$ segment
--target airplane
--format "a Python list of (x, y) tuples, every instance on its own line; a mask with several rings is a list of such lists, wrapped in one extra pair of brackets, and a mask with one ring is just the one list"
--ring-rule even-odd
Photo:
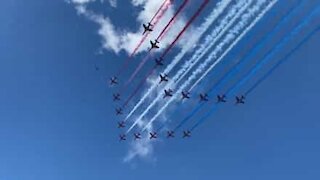
[(153, 29), (151, 29), (153, 25), (149, 22), (148, 25), (144, 24), (143, 25), (144, 29), (143, 36), (146, 32), (150, 31), (149, 32), (153, 31)]
[(151, 49), (155, 48), (159, 48), (159, 46), (157, 44), (160, 42), (157, 40), (154, 41), (156, 42), (150, 41), (151, 45)]
[(122, 109), (123, 108), (116, 108), (115, 111), (116, 111), (116, 115), (120, 115), (123, 114)]
[(118, 84), (117, 79), (117, 77), (113, 76), (115, 77), (110, 78), (110, 85), (113, 85)]
[(163, 97), (164, 98), (168, 97), (172, 97), (173, 95), (172, 96), (173, 91), (170, 89), (166, 90), (164, 90), (165, 94)]
[(151, 133), (153, 132), (149, 133), (150, 135), (150, 139), (156, 139), (157, 137), (157, 133), (155, 132)]
[(201, 94), (199, 95), (200, 99), (200, 101), (208, 101), (208, 96), (205, 92), (205, 94)]
[(182, 91), (181, 93), (182, 95), (182, 99), (188, 99), (191, 97), (189, 95), (190, 93), (186, 91)]
[(120, 141), (125, 141), (126, 139), (126, 135), (124, 134), (120, 135), (119, 134)]
[(157, 66), (163, 66), (164, 65), (163, 62), (163, 58), (160, 57), (159, 60), (157, 57), (155, 60)]
[(159, 84), (161, 84), (163, 82), (167, 82), (168, 80), (168, 75), (167, 74), (161, 75), (163, 74), (158, 75), (160, 76), (160, 80)]
[(239, 96), (236, 96), (236, 104), (244, 104), (245, 102), (244, 103), (245, 98), (242, 94), (239, 98)]
[(120, 101), (120, 94), (118, 93), (114, 94), (113, 95), (113, 101)]
[(125, 128), (125, 122), (123, 120), (122, 122), (118, 122), (118, 128)]
[(183, 138), (187, 138), (191, 137), (191, 133), (188, 129), (187, 131), (183, 131)]
[(174, 135), (174, 131), (167, 131), (167, 138), (174, 138), (175, 136)]
[(217, 95), (217, 101), (218, 103), (222, 102), (225, 103), (226, 102), (226, 98), (225, 100), (226, 96), (224, 95), (220, 96), (222, 95)]
[(134, 133), (134, 139), (136, 140), (141, 139), (141, 134), (139, 133)]

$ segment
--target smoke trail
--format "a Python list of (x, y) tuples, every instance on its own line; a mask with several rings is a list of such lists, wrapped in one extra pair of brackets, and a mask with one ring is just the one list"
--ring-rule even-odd
[[(251, 50), (247, 52), (245, 56), (244, 56), (222, 77), (206, 92), (209, 96), (222, 85), (227, 82), (228, 79), (230, 78), (242, 68), (254, 55), (261, 50), (271, 37), (273, 37), (280, 29), (282, 25), (286, 24), (289, 19), (294, 16), (302, 5), (301, 2), (303, 1), (299, 1), (299, 3), (294, 7), (289, 10), (273, 28), (270, 32), (265, 35), (259, 42), (255, 44)], [(205, 104), (206, 103), (202, 103), (192, 110), (190, 114), (186, 117), (175, 127), (175, 131), (181, 127), (197, 113)]]
[[(251, 8), (248, 13), (243, 16), (242, 21), (239, 22), (240, 25), (235, 27), (233, 31), (224, 39), (224, 41), (217, 46), (217, 51), (223, 50), (222, 49), (222, 47), (234, 38), (236, 37), (235, 33), (239, 33), (242, 28), (247, 25), (247, 21), (261, 8), (255, 6), (255, 7)], [(277, 1), (278, 0), (273, 0), (254, 20), (249, 26), (247, 26), (245, 30), (241, 32), (239, 36), (238, 35), (236, 39), (231, 45), (222, 55), (216, 62), (221, 60), (233, 47), (237, 42), (241, 40), (244, 35), (261, 19), (266, 12), (270, 10)], [(184, 84), (180, 86), (178, 92), (182, 91), (190, 84), (193, 79), (195, 79), (197, 74), (201, 73), (204, 68), (205, 68), (204, 64), (207, 64), (211, 61), (207, 61), (212, 59), (208, 59), (204, 62), (205, 63), (200, 65), (200, 68), (199, 68), (195, 71), (193, 73), (187, 80)], [(149, 122), (145, 127), (143, 131), (155, 121), (158, 116), (166, 109), (171, 102), (177, 98), (177, 97), (176, 93), (170, 100), (166, 102), (166, 103), (156, 114)], [(266, 1), (259, 1), (257, 4), (261, 6)], [(214, 51), (216, 55), (218, 53)]]
[(317, 28), (314, 30), (307, 36), (294, 48), (285, 56), (274, 65), (267, 73), (263, 76), (251, 87), (246, 91), (244, 95), (247, 96), (256, 88), (278, 68), (279, 66), (287, 61), (291, 55), (299, 49), (300, 49), (302, 45), (306, 43), (312, 36), (320, 30), (320, 28)]
[(175, 84), (178, 84), (193, 67), (205, 56), (216, 43), (229, 29), (234, 23), (244, 12), (249, 6), (252, 2), (251, 0), (245, 0), (241, 1), (237, 4), (231, 9), (229, 14), (224, 18), (217, 28), (213, 30), (211, 34), (206, 37), (205, 41), (194, 54), (191, 59), (186, 62), (183, 66), (176, 74), (174, 80)]
[[(233, 0), (225, 0), (218, 3), (217, 2), (217, 6), (206, 19), (204, 23), (203, 23), (195, 30), (196, 34), (194, 38), (194, 42), (191, 42), (184, 46), (180, 52), (166, 68), (163, 72), (163, 74), (167, 74), (171, 72), (171, 71), (180, 61), (193, 45), (197, 43), (200, 38), (208, 29), (224, 10), (230, 3)], [(129, 118), (146, 99), (150, 94), (158, 85), (158, 83), (153, 83), (152, 85), (147, 91), (144, 95), (134, 107), (130, 112), (125, 119), (125, 121)], [(149, 78), (151, 74), (153, 74), (154, 70), (156, 67), (155, 65), (152, 69), (139, 84), (132, 94), (130, 96), (125, 102), (123, 105), (124, 108), (132, 98), (139, 90), (143, 85), (147, 78)]]
[(184, 0), (184, 1), (180, 6), (176, 12), (173, 16), (169, 21), (167, 24), (160, 33), (156, 39), (157, 40), (159, 40), (162, 36), (165, 31), (171, 26), (173, 22), (180, 13), (184, 8), (188, 2), (190, 0)]
[[(245, 76), (232, 87), (227, 91), (226, 96), (233, 95), (236, 90), (246, 82), (265, 64), (270, 61), (272, 56), (286, 44), (291, 38), (295, 36), (301, 31), (303, 27), (307, 25), (314, 15), (320, 11), (319, 7), (316, 9), (298, 25), (288, 34), (272, 49), (267, 53), (266, 54), (261, 61), (256, 64)], [(198, 127), (201, 124), (216, 111), (218, 106), (214, 106), (212, 110), (210, 111), (197, 122), (191, 129), (191, 131)], [(320, 27), (316, 28), (319, 29), (319, 28)], [(313, 31), (312, 30), (311, 35)]]
[(169, 1), (170, 5), (171, 3), (170, 2), (171, 0), (164, 0), (164, 2), (163, 3), (154, 15), (149, 22), (152, 24), (152, 23), (155, 18), (167, 3)]

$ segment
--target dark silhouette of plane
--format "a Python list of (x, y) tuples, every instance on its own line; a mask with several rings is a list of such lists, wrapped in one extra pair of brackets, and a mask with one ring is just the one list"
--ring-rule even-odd
[(163, 74), (158, 75), (160, 76), (160, 80), (159, 84), (161, 84), (163, 82), (168, 82), (168, 75), (167, 74), (161, 75)]
[(182, 99), (188, 99), (191, 97), (189, 95), (190, 93), (186, 91), (182, 91), (181, 93), (182, 95)]
[(174, 131), (167, 131), (167, 138), (174, 138), (175, 136), (174, 135)]
[(116, 115), (122, 115), (123, 114), (122, 109), (123, 108), (116, 108), (115, 111), (116, 111)]
[(98, 71), (99, 71), (99, 67), (95, 65), (95, 70)]
[(199, 95), (200, 99), (200, 101), (208, 101), (208, 96), (205, 92), (205, 94), (201, 94)]
[(164, 65), (163, 62), (163, 58), (161, 57), (158, 59), (157, 57), (155, 60), (157, 66), (163, 66)]
[(139, 133), (134, 133), (134, 140), (142, 139), (141, 138), (141, 134)]
[(183, 131), (183, 138), (187, 138), (191, 137), (191, 133), (188, 129), (187, 131)]
[(147, 32), (149, 32), (153, 31), (152, 26), (153, 26), (150, 22), (146, 25), (147, 24), (143, 24), (144, 30), (143, 35)]
[(118, 128), (125, 128), (125, 122), (123, 121), (119, 122), (118, 123)]
[(224, 95), (217, 95), (217, 101), (218, 103), (222, 102), (223, 103), (228, 102), (226, 100), (226, 96)]
[(120, 94), (118, 93), (114, 94), (113, 95), (113, 101), (120, 101)]
[(148, 133), (150, 134), (150, 139), (156, 139), (157, 137), (157, 133), (155, 132), (151, 133), (153, 132)]
[(119, 134), (120, 141), (125, 141), (126, 139), (126, 135), (124, 134), (120, 135)]
[(117, 79), (117, 77), (113, 76), (115, 77), (110, 78), (110, 85), (114, 85), (118, 84)]
[(163, 97), (164, 98), (168, 97), (172, 97), (173, 95), (172, 96), (173, 91), (170, 89), (166, 90), (164, 90), (164, 94), (165, 93)]
[(236, 104), (244, 104), (245, 102), (244, 103), (245, 98), (242, 94), (239, 98), (239, 96), (236, 96)]
[(153, 41), (155, 42), (151, 41), (150, 40), (151, 45), (151, 49), (157, 48), (156, 49), (160, 47), (157, 45), (159, 42), (158, 40)]

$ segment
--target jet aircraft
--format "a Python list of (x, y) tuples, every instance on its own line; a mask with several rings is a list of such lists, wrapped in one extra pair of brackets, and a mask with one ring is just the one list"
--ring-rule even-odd
[(172, 97), (173, 95), (172, 96), (173, 91), (170, 89), (166, 90), (164, 90), (164, 94), (165, 93), (163, 97), (164, 98), (168, 97)]
[(120, 94), (118, 93), (114, 94), (113, 95), (113, 101), (120, 101)]
[(157, 57), (155, 60), (157, 66), (163, 66), (164, 65), (163, 62), (163, 58), (160, 57), (159, 60)]
[(118, 123), (118, 128), (125, 128), (125, 122), (123, 121), (119, 122)]
[(117, 77), (113, 76), (115, 77), (110, 78), (110, 85), (114, 85), (118, 84)]
[(226, 96), (224, 95), (217, 95), (217, 101), (218, 103), (222, 102), (225, 103), (226, 101)]
[(155, 42), (151, 41), (150, 40), (151, 45), (151, 49), (158, 48), (160, 47), (157, 45), (159, 42), (158, 40), (153, 41)]
[(200, 99), (200, 101), (208, 101), (208, 96), (205, 92), (205, 94), (201, 94), (199, 95)]
[(161, 84), (163, 82), (168, 82), (168, 75), (167, 74), (161, 75), (163, 74), (158, 75), (160, 76), (160, 80), (159, 84)]
[(156, 139), (157, 137), (157, 133), (155, 132), (151, 133), (153, 132), (148, 133), (150, 134), (150, 139)]
[(122, 109), (123, 108), (116, 108), (115, 111), (116, 111), (116, 115), (122, 115), (123, 114)]
[(242, 94), (239, 98), (239, 96), (236, 96), (236, 104), (244, 104), (245, 102), (244, 103), (245, 98)]
[(167, 131), (167, 138), (174, 138), (175, 136), (174, 135), (174, 131)]
[(187, 130), (188, 131), (183, 131), (183, 138), (187, 138), (191, 137), (191, 131)]
[(181, 93), (182, 95), (182, 99), (188, 99), (191, 97), (189, 95), (190, 93), (186, 91), (182, 91)]
[(143, 24), (144, 30), (143, 35), (147, 32), (149, 32), (153, 31), (152, 26), (153, 26), (150, 22), (146, 25), (147, 24)]
[(134, 133), (134, 139), (136, 140), (141, 139), (141, 134), (139, 133)]
[(119, 134), (120, 141), (125, 141), (126, 139), (126, 135), (124, 134), (120, 135)]

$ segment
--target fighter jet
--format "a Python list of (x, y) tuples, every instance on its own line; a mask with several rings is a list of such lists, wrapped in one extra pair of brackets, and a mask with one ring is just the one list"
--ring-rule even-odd
[(118, 123), (118, 128), (125, 128), (125, 122), (123, 121), (119, 122)]
[(157, 40), (153, 41), (155, 42), (151, 41), (150, 40), (151, 45), (151, 49), (155, 48), (159, 48), (159, 46), (157, 44), (160, 42)]
[(244, 104), (245, 102), (244, 103), (245, 98), (242, 94), (239, 98), (239, 96), (236, 96), (236, 103), (234, 104)]
[(164, 90), (164, 94), (165, 93), (163, 97), (164, 98), (168, 97), (172, 97), (173, 95), (172, 96), (173, 90), (169, 89), (168, 90)]
[(125, 141), (126, 139), (126, 135), (124, 134), (120, 135), (119, 134), (120, 141)]
[(113, 101), (120, 101), (120, 94), (118, 93), (114, 94), (113, 95)]
[(116, 115), (122, 115), (123, 114), (122, 109), (123, 108), (116, 108), (115, 111), (116, 111)]
[(159, 60), (157, 57), (155, 60), (157, 66), (163, 66), (164, 65), (163, 62), (163, 58), (160, 57)]
[(187, 138), (191, 137), (191, 131), (187, 130), (188, 131), (183, 131), (183, 138)]
[(226, 101), (226, 96), (224, 95), (217, 95), (217, 101), (218, 103), (222, 102), (225, 103)]
[(167, 138), (174, 138), (175, 136), (174, 135), (174, 131), (167, 131)]
[(117, 79), (117, 77), (113, 76), (115, 77), (110, 78), (110, 85), (113, 85), (118, 84)]
[(182, 99), (188, 99), (191, 97), (189, 95), (190, 93), (186, 91), (182, 91), (181, 93), (182, 95)]
[(159, 84), (161, 84), (163, 82), (167, 82), (168, 80), (168, 75), (167, 74), (161, 75), (163, 74), (158, 75), (160, 76), (160, 80)]
[(199, 95), (200, 99), (200, 101), (208, 101), (208, 96), (205, 92), (205, 94), (201, 94)]
[(142, 139), (141, 138), (141, 134), (139, 133), (134, 133), (134, 140)]
[(157, 133), (155, 132), (151, 133), (153, 132), (148, 133), (150, 134), (150, 139), (156, 139), (157, 137)]
[(146, 24), (143, 24), (144, 29), (143, 36), (146, 32), (150, 32), (154, 30), (152, 29), (151, 29), (153, 25), (149, 22), (146, 26)]

